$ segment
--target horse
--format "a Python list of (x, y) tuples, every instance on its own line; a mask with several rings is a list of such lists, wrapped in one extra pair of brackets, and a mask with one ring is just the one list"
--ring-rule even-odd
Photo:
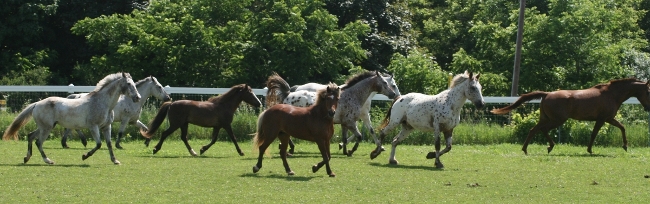
[(166, 102), (162, 104), (153, 120), (149, 124), (149, 130), (140, 130), (141, 134), (146, 138), (151, 138), (159, 128), (163, 121), (167, 118), (170, 126), (163, 132), (159, 141), (153, 150), (153, 155), (160, 151), (163, 143), (166, 138), (180, 127), (181, 131), (181, 138), (189, 152), (193, 156), (197, 156), (196, 152), (190, 146), (187, 139), (188, 125), (192, 124), (204, 127), (213, 127), (211, 142), (200, 149), (201, 155), (211, 147), (216, 141), (220, 129), (225, 129), (240, 156), (245, 156), (238, 145), (237, 140), (232, 131), (231, 125), (235, 113), (242, 101), (255, 107), (260, 107), (261, 103), (253, 91), (251, 87), (245, 84), (234, 85), (228, 92), (221, 95), (210, 98), (206, 101), (180, 100), (172, 102)]
[[(435, 163), (436, 168), (445, 168), (440, 160), (440, 156), (450, 151), (452, 147), (452, 139), (453, 129), (460, 123), (460, 111), (464, 104), (468, 99), (478, 108), (482, 108), (485, 104), (481, 93), (482, 87), (479, 82), (480, 74), (474, 75), (465, 71), (466, 73), (457, 75), (453, 78), (450, 88), (435, 95), (429, 95), (418, 93), (410, 93), (397, 98), (393, 102), (380, 127), (380, 133), (381, 141), (383, 141), (386, 134), (396, 127), (401, 124), (401, 131), (394, 138), (392, 142), (392, 147), (389, 159), (390, 164), (397, 165), (398, 161), (395, 158), (396, 148), (399, 143), (408, 136), (408, 134), (414, 130), (429, 131), (434, 133), (435, 147), (435, 152), (429, 152), (426, 157), (430, 159), (436, 158)], [(371, 152), (370, 157), (372, 159), (376, 158), (383, 150), (379, 142), (376, 149)], [(440, 152), (440, 133), (443, 132), (446, 142), (446, 148)]]
[[(341, 146), (345, 155), (352, 156), (353, 152), (357, 149), (362, 136), (356, 125), (356, 121), (367, 116), (367, 126), (370, 130), (374, 129), (370, 125), (369, 113), (362, 113), (363, 107), (373, 92), (377, 93), (381, 93), (392, 99), (397, 95), (385, 79), (381, 76), (379, 72), (373, 71), (367, 71), (350, 77), (346, 82), (345, 86), (341, 90), (341, 94), (339, 102), (337, 106), (337, 113), (334, 117), (334, 124), (341, 124), (343, 137)], [(274, 87), (269, 87), (269, 91), (278, 92), (270, 95), (267, 98), (267, 104), (273, 104), (279, 101), (284, 101), (290, 93), (290, 86), (280, 77), (275, 74), (268, 79), (273, 81)], [(348, 152), (346, 147), (348, 130), (352, 131), (358, 139), (352, 150)], [(375, 143), (380, 143), (374, 134), (371, 130)], [(290, 153), (292, 154), (293, 146), (290, 142), (291, 147)], [(368, 112), (370, 108), (368, 103)], [(366, 124), (365, 119), (363, 124)], [(350, 140), (354, 139), (353, 136)]]
[(104, 135), (108, 148), (111, 161), (115, 164), (121, 164), (114, 156), (111, 141), (111, 124), (113, 120), (113, 109), (116, 105), (121, 94), (127, 95), (133, 102), (138, 102), (141, 98), (129, 73), (115, 73), (107, 76), (101, 80), (93, 91), (78, 99), (70, 99), (59, 97), (49, 97), (40, 101), (30, 104), (18, 115), (4, 133), (3, 139), (7, 140), (11, 138), (17, 139), (18, 130), (28, 122), (31, 117), (33, 117), (38, 129), (28, 134), (28, 149), (27, 154), (24, 158), (24, 163), (28, 162), (32, 154), (32, 141), (37, 138), (36, 145), (40, 152), (44, 162), (47, 164), (55, 164), (45, 154), (43, 150), (43, 143), (47, 138), (54, 127), (58, 124), (69, 129), (75, 129), (88, 128), (97, 144), (94, 148), (82, 156), (82, 161), (93, 155), (101, 146), (100, 131)]
[[(119, 122), (121, 123), (115, 145), (116, 148), (123, 149), (120, 143), (123, 134), (128, 124), (135, 125), (141, 129), (148, 130), (147, 126), (142, 123), (139, 119), (142, 111), (142, 107), (146, 101), (151, 95), (158, 99), (165, 102), (171, 100), (168, 94), (163, 87), (154, 76), (149, 76), (139, 81), (135, 82), (136, 87), (143, 100), (136, 103), (122, 95), (118, 100), (117, 105), (113, 108), (114, 116), (114, 122)], [(61, 142), (62, 148), (70, 148), (67, 144), (67, 137), (71, 131), (70, 129), (65, 129)], [(84, 147), (87, 144), (85, 135), (80, 130), (76, 130)], [(82, 97), (88, 93), (80, 93), (78, 94), (71, 94), (66, 98), (73, 99)], [(146, 139), (145, 144), (148, 145), (150, 139)]]
[[(266, 150), (273, 141), (278, 137), (281, 143), (280, 148), (280, 153), (283, 163), (284, 168), (288, 175), (294, 175), (287, 162), (287, 147), (290, 136), (314, 142), (318, 145), (323, 160), (312, 167), (312, 172), (315, 173), (325, 164), (327, 173), (331, 177), (336, 177), (330, 167), (329, 160), (331, 159), (330, 148), (330, 142), (334, 132), (333, 123), (333, 117), (337, 111), (336, 107), (339, 100), (340, 90), (336, 84), (330, 83), (326, 88), (318, 91), (315, 105), (307, 107), (298, 107), (285, 104), (277, 104), (267, 109), (259, 115), (257, 123), (257, 129), (254, 139), (254, 147), (259, 148), (259, 154), (257, 163), (253, 168), (253, 173), (257, 173), (262, 167), (263, 156)], [(267, 83), (267, 98), (273, 93), (271, 79)]]
[(622, 134), (623, 144), (623, 149), (627, 152), (627, 140), (624, 126), (614, 118), (623, 102), (632, 97), (636, 97), (643, 106), (646, 111), (650, 111), (650, 82), (641, 81), (634, 78), (627, 78), (625, 79), (612, 80), (605, 84), (599, 84), (587, 89), (577, 90), (561, 90), (550, 92), (536, 91), (525, 94), (521, 96), (511, 105), (490, 111), (495, 114), (505, 114), (518, 107), (525, 102), (535, 99), (541, 99), (540, 108), (540, 118), (537, 124), (530, 130), (521, 150), (527, 155), (527, 146), (534, 135), (539, 132), (542, 132), (549, 142), (547, 149), (549, 154), (556, 143), (549, 137), (549, 131), (560, 126), (570, 118), (583, 121), (595, 121), (595, 125), (586, 151), (593, 155), (592, 148), (596, 136), (605, 122), (619, 128)]

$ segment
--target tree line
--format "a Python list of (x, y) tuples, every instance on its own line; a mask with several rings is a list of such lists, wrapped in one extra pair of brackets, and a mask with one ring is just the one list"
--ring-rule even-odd
[[(70, 0), (3, 0), (0, 4), (0, 85), (93, 85), (106, 74), (122, 71), (131, 73), (135, 79), (153, 75), (164, 85), (194, 87), (229, 87), (243, 82), (258, 88), (264, 87), (265, 80), (274, 70), (293, 85), (314, 82), (325, 83), (331, 81), (341, 84), (351, 74), (365, 70), (376, 70), (393, 74), (402, 92), (436, 93), (447, 88), (448, 76), (468, 70), (481, 73), (484, 96), (505, 96), (510, 94), (519, 2), (508, 0), (221, 0), (124, 0), (102, 1)], [(581, 89), (618, 78), (633, 77), (648, 79), (650, 18), (646, 12), (650, 7), (650, 0), (528, 0), (526, 5), (522, 60), (518, 93), (523, 93), (536, 90)]]

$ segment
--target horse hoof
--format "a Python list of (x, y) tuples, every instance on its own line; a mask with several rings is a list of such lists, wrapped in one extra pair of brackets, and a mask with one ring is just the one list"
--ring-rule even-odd
[(343, 143), (339, 143), (339, 149), (340, 151), (343, 147)]
[(623, 146), (623, 148), (627, 153), (627, 146)]
[(118, 149), (124, 149), (121, 145), (117, 144), (114, 146)]
[(159, 150), (155, 148), (153, 150), (153, 154), (156, 154)]
[[(294, 149), (291, 149), (287, 152), (289, 152), (289, 154), (294, 154)], [(242, 156), (243, 156), (243, 155), (242, 154)]]
[(24, 157), (24, 163), (27, 163), (30, 159), (30, 157)]
[(192, 149), (191, 148), (190, 153), (192, 156), (198, 156), (196, 152)]
[(333, 173), (328, 175), (330, 176), (328, 177), (333, 177), (337, 176)]
[(84, 154), (83, 156), (82, 154), (82, 160), (86, 160), (89, 156), (86, 155), (88, 154)]
[(315, 166), (312, 166), (312, 172), (315, 173), (319, 170), (319, 167), (317, 165), (313, 165)]
[(549, 153), (553, 150), (554, 146), (548, 146), (547, 149), (547, 153)]
[(150, 140), (145, 140), (145, 142), (144, 143), (147, 148), (149, 146)]
[(205, 148), (201, 148), (200, 150), (200, 154), (203, 155), (206, 150), (203, 149)]
[(433, 159), (437, 157), (435, 152), (429, 152), (426, 157), (428, 159)]
[(246, 155), (242, 152), (239, 152), (240, 157), (241, 156), (242, 156)]
[(526, 156), (527, 154), (527, 150), (526, 149), (522, 149), (522, 151), (523, 151)]
[(292, 171), (290, 171), (286, 173), (290, 176), (292, 176), (296, 174)]
[(121, 164), (118, 160), (114, 160), (113, 163), (116, 165), (120, 165)]
[(398, 161), (396, 160), (389, 160), (389, 164), (394, 165), (398, 165)]
[(294, 155), (290, 153), (286, 153), (287, 158), (288, 157), (292, 157)]
[(65, 149), (69, 149), (70, 147), (66, 145), (62, 145), (62, 148)]
[(256, 173), (261, 169), (257, 167), (258, 166), (253, 166), (253, 173)]
[(445, 166), (441, 163), (435, 163), (435, 167), (439, 169), (443, 169), (444, 167)]

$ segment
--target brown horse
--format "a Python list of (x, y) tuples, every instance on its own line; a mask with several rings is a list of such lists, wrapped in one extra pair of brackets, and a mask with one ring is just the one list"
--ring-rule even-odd
[(522, 149), (527, 155), (527, 147), (529, 142), (536, 133), (541, 131), (545, 136), (549, 143), (547, 149), (550, 154), (555, 144), (548, 134), (550, 130), (559, 127), (569, 118), (585, 121), (596, 121), (587, 150), (592, 155), (592, 146), (599, 130), (605, 122), (617, 127), (621, 130), (623, 141), (623, 147), (627, 152), (627, 141), (624, 126), (614, 118), (622, 103), (626, 100), (632, 97), (636, 97), (643, 106), (646, 111), (650, 111), (650, 104), (649, 83), (632, 78), (627, 79), (613, 80), (606, 84), (600, 84), (588, 89), (578, 90), (562, 90), (551, 92), (547, 92), (537, 91), (522, 95), (517, 101), (509, 106), (499, 109), (495, 109), (490, 112), (497, 114), (504, 114), (509, 112), (519, 106), (523, 103), (535, 99), (542, 99), (540, 106), (540, 118), (538, 123), (530, 130)]
[[(315, 105), (307, 107), (297, 107), (286, 104), (278, 104), (273, 106), (260, 114), (257, 123), (257, 132), (254, 138), (255, 147), (259, 148), (259, 155), (257, 164), (253, 168), (253, 172), (256, 173), (262, 168), (262, 162), (264, 154), (266, 150), (276, 137), (280, 139), (280, 155), (282, 159), (285, 170), (289, 175), (294, 175), (287, 162), (287, 149), (290, 136), (305, 140), (316, 142), (322, 156), (323, 160), (311, 168), (315, 174), (324, 164), (326, 166), (327, 174), (331, 177), (336, 176), (332, 172), (329, 163), (331, 157), (330, 150), (330, 142), (334, 131), (333, 124), (334, 126), (333, 117), (336, 111), (336, 106), (339, 100), (340, 90), (336, 84), (330, 83), (326, 88), (318, 91)], [(273, 91), (268, 91), (267, 97), (275, 94)], [(267, 82), (267, 87), (271, 90), (272, 85)]]
[(148, 131), (141, 130), (141, 134), (148, 139), (156, 132), (165, 118), (169, 118), (169, 128), (163, 132), (160, 140), (153, 150), (153, 154), (156, 154), (161, 148), (164, 141), (168, 136), (179, 128), (181, 129), (181, 138), (192, 156), (197, 156), (196, 152), (190, 146), (187, 139), (188, 124), (192, 124), (204, 127), (213, 127), (211, 142), (200, 149), (200, 154), (202, 154), (210, 148), (216, 141), (220, 129), (222, 128), (226, 130), (239, 155), (244, 156), (232, 131), (231, 124), (236, 110), (243, 101), (255, 107), (260, 107), (261, 103), (250, 87), (245, 84), (240, 84), (232, 87), (228, 92), (216, 97), (212, 97), (206, 101), (180, 100), (173, 102), (167, 102), (163, 103), (153, 121), (149, 124), (150, 128)]

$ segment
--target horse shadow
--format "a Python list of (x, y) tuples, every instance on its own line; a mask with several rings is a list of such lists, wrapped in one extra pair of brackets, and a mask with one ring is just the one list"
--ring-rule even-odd
[(193, 159), (221, 159), (228, 158), (230, 157), (220, 156), (214, 156), (200, 155), (198, 156), (184, 155), (142, 155), (138, 155), (133, 157), (147, 158), (151, 158), (168, 159), (188, 159), (186, 158)]
[(401, 165), (388, 164), (384, 163), (372, 162), (370, 163), (368, 163), (372, 166), (388, 168), (403, 169), (413, 169), (420, 170), (439, 171), (443, 171), (444, 169), (437, 168), (434, 166), (412, 165), (414, 166), (405, 165), (399, 164)]
[(18, 163), (14, 163), (16, 164), (0, 164), (0, 166), (22, 167), (64, 167), (68, 168), (72, 167), (83, 168), (88, 168), (92, 166), (88, 164), (52, 164), (54, 165), (46, 164), (43, 163), (41, 164), (33, 163), (35, 164), (29, 163), (31, 164)]
[(255, 173), (245, 173), (239, 176), (242, 177), (259, 177), (276, 179), (280, 179), (290, 181), (309, 181), (317, 177), (323, 177), (321, 176), (300, 176), (294, 175), (292, 176), (275, 174), (267, 175), (262, 175)]
[(582, 153), (558, 153), (556, 154), (547, 154), (548, 156), (561, 157), (593, 157), (612, 158), (616, 158), (616, 156), (614, 155), (604, 154), (594, 153), (596, 154)]

